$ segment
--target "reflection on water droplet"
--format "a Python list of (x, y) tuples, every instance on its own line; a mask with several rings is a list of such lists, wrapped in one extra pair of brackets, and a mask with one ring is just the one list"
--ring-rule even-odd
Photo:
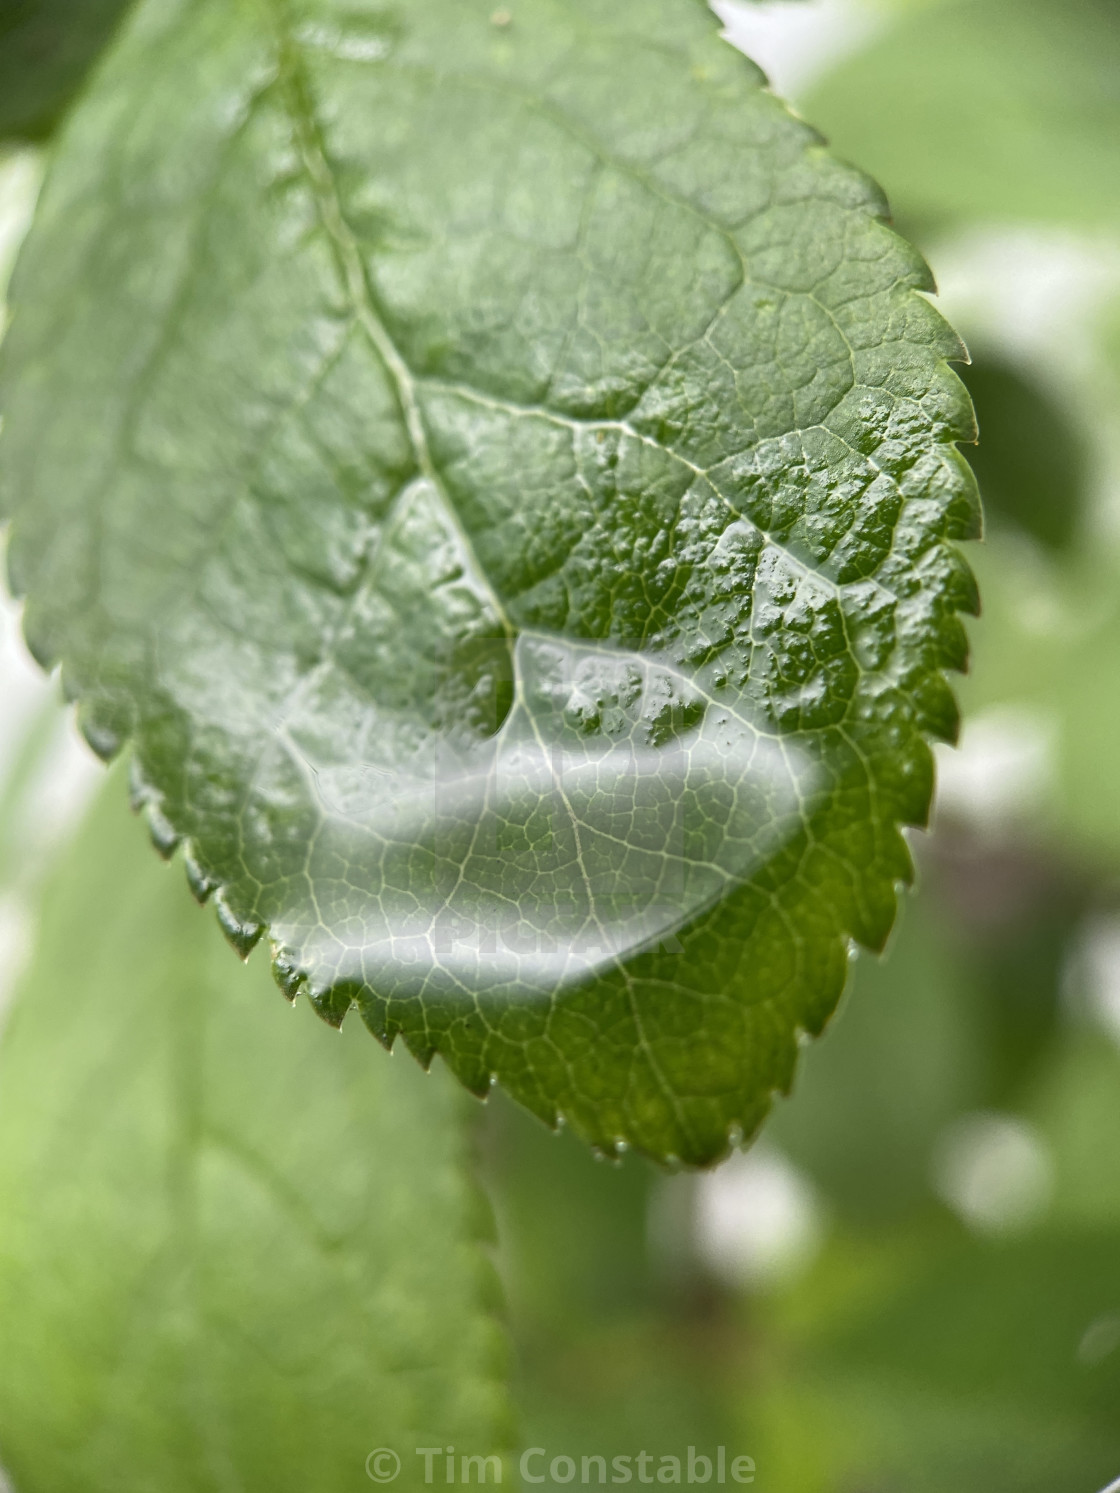
[(373, 29), (367, 22), (363, 28), (361, 19), (354, 17), (346, 29), (332, 25), (325, 25), (308, 22), (296, 29), (296, 40), (305, 48), (329, 53), (342, 60), (360, 62), (376, 62), (385, 60), (392, 53), (393, 39), (383, 30)]
[(797, 830), (799, 806), (812, 787), (808, 762), (760, 730), (728, 689), (716, 701), (694, 680), (649, 655), (525, 634), (516, 643), (514, 708), (495, 737), (463, 747), (442, 746), (398, 772), (313, 764), (313, 781), (324, 816), (310, 868), (317, 895), (316, 917), (299, 929), (276, 929), (283, 942), (299, 947), (316, 983), (330, 970), (335, 978), (363, 980), (386, 996), (507, 992), (551, 995), (558, 987), (583, 980), (644, 948), (679, 947), (674, 933), (756, 871)]
[(1079, 1362), (1090, 1367), (1096, 1366), (1115, 1353), (1120, 1346), (1120, 1315), (1113, 1313), (1098, 1317), (1089, 1324), (1079, 1342), (1076, 1355)]

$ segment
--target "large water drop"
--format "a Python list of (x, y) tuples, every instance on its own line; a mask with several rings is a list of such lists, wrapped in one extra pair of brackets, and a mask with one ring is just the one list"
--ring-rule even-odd
[[(725, 688), (714, 694), (655, 656), (524, 633), (515, 647), (515, 703), (498, 734), (458, 750), (442, 744), (396, 772), (318, 766), (313, 776), (324, 818), (314, 851), (316, 895), (335, 900), (297, 934), (312, 978), (361, 979), (386, 996), (507, 991), (545, 996), (616, 964), (638, 950), (673, 944), (676, 932), (749, 877), (796, 832), (813, 774), (805, 758), (757, 726), (741, 699)], [(331, 863), (347, 869), (340, 879), (321, 874)]]

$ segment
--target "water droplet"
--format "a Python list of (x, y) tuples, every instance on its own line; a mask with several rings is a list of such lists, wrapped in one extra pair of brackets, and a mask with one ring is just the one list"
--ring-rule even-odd
[(272, 973), (286, 999), (294, 1002), (306, 980), (306, 973), (300, 970), (290, 956), (277, 954), (272, 963)]
[(272, 931), (321, 987), (333, 979), (365, 983), (385, 998), (546, 996), (612, 968), (638, 951), (680, 948), (674, 934), (759, 869), (796, 831), (813, 776), (806, 761), (758, 727), (741, 699), (725, 689), (716, 707), (702, 683), (654, 656), (524, 633), (515, 647), (515, 702), (499, 733), (487, 740), (438, 746), (399, 773), (304, 761), (324, 816), (308, 872), (317, 889), (315, 907)]

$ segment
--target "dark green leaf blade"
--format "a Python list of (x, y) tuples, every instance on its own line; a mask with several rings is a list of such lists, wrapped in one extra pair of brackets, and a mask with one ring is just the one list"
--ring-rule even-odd
[(977, 530), (975, 487), (952, 442), (974, 434), (968, 401), (945, 363), (960, 345), (917, 290), (931, 287), (923, 262), (884, 226), (882, 198), (773, 98), (698, 2), (526, 0), (508, 17), (474, 1), (388, 8), (148, 0), (64, 138), (17, 275), (3, 362), (2, 502), (14, 519), (9, 561), (36, 656), (61, 662), (88, 736), (106, 755), (131, 736), (154, 834), (168, 849), (181, 837), (236, 942), (269, 928), (282, 982), (338, 1021), (354, 1002), (383, 1041), (400, 1034), (423, 1060), (436, 1050), (479, 1093), (496, 1077), (547, 1121), (564, 1114), (590, 1140), (703, 1163), (755, 1128), (791, 1074), (800, 1032), (820, 1030), (843, 987), (850, 938), (881, 945), (910, 865), (897, 825), (925, 819), (932, 775), (927, 735), (953, 735), (957, 712), (941, 670), (962, 665), (973, 582), (951, 542)]
[(181, 878), (154, 862), (117, 781), (109, 787), (45, 892), (37, 952), (16, 1000), (0, 1056), (0, 1449), (21, 1493), (79, 1487), (91, 1493), (189, 1493), (222, 1486), (262, 1493), (363, 1489), (369, 1453), (387, 1446), (402, 1459), (397, 1488), (423, 1487), (424, 1462), (415, 1447), (453, 1445), (463, 1454), (500, 1454), (510, 1441), (502, 1332), (493, 1313), (495, 1286), (481, 1238), (483, 1213), (469, 1170), (467, 1099), (449, 1077), (384, 1055), (357, 1031), (340, 1035), (283, 1006), (261, 959), (242, 969), (182, 889)]

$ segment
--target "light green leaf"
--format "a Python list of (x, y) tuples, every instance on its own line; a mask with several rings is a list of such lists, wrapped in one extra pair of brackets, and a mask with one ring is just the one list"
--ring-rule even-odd
[(875, 43), (842, 63), (811, 90), (805, 106), (839, 153), (861, 163), (881, 180), (901, 221), (911, 230), (972, 222), (1027, 221), (1095, 229), (1114, 228), (1120, 220), (1120, 161), (1114, 145), (1120, 125), (1120, 101), (1115, 86), (1120, 47), (1114, 7), (1105, 0), (1017, 0), (1012, 9), (998, 0), (937, 0), (896, 18)]
[(386, 1057), (356, 1031), (338, 1034), (283, 1005), (260, 959), (241, 969), (172, 874), (152, 858), (115, 782), (104, 796), (45, 894), (38, 947), (0, 1049), (0, 1454), (22, 1493), (79, 1488), (85, 1493), (185, 1493), (236, 1488), (242, 1493), (324, 1493), (369, 1487), (365, 1461), (379, 1447), (397, 1451), (403, 1466), (395, 1488), (423, 1487), (421, 1447), (452, 1445), (461, 1453), (491, 1454), (508, 1445), (501, 1334), (491, 1313), (495, 1285), (479, 1239), (483, 1212), (466, 1168), (465, 1097), (447, 1075)]
[(268, 927), (281, 980), (338, 1022), (354, 1004), (378, 1036), (445, 1059), (480, 1094), (495, 1077), (550, 1123), (563, 1114), (591, 1142), (704, 1163), (755, 1128), (792, 1071), (800, 1032), (820, 1030), (844, 985), (850, 938), (880, 946), (911, 864), (897, 825), (926, 818), (932, 777), (927, 735), (952, 736), (957, 712), (943, 673), (967, 653), (957, 610), (975, 606), (972, 578), (950, 541), (977, 531), (975, 485), (953, 442), (974, 434), (968, 401), (946, 362), (960, 345), (922, 296), (928, 270), (885, 226), (882, 197), (775, 101), (698, 0), (525, 0), (507, 10), (468, 0), (396, 6), (147, 0), (64, 135), (13, 288), (14, 320), (3, 354), (2, 502), (14, 519), (9, 560), (37, 657), (59, 661), (88, 738), (106, 755), (135, 740), (139, 796), (165, 849), (185, 839), (191, 877), (241, 947)]

